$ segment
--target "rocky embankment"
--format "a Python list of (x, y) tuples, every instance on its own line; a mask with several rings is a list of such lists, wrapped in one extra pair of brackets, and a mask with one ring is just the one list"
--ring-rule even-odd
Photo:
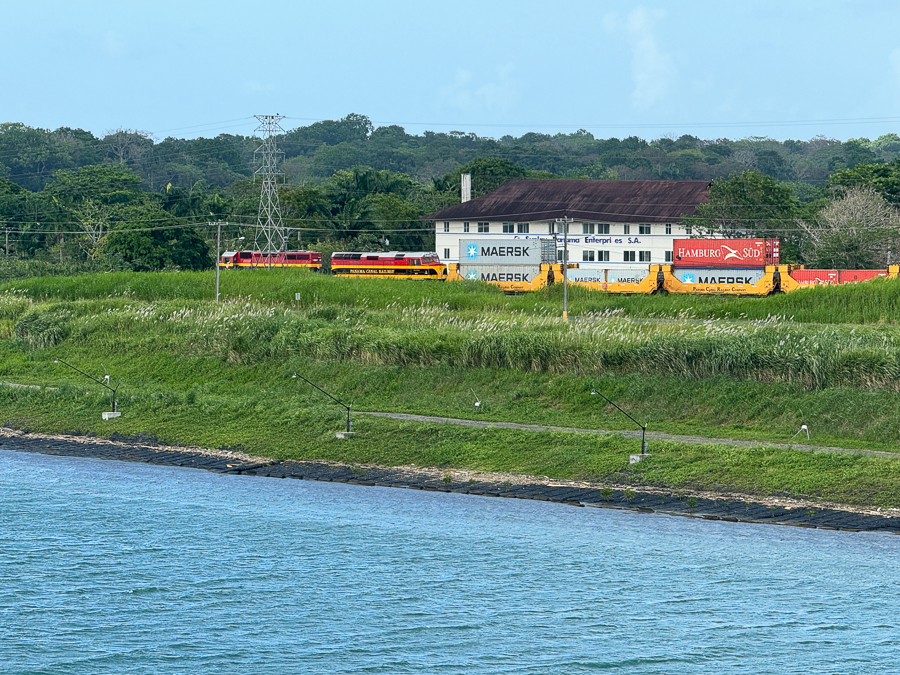
[(861, 509), (832, 504), (771, 497), (764, 498), (690, 491), (670, 491), (636, 486), (602, 485), (576, 481), (558, 481), (547, 478), (450, 470), (411, 466), (389, 467), (292, 460), (278, 461), (231, 451), (160, 445), (150, 438), (114, 438), (109, 440), (77, 436), (55, 436), (0, 428), (0, 450), (70, 456), (187, 467), (228, 474), (338, 482), (360, 485), (461, 493), (484, 496), (550, 501), (574, 506), (612, 508), (714, 520), (854, 531), (877, 531), (900, 534), (900, 510)]

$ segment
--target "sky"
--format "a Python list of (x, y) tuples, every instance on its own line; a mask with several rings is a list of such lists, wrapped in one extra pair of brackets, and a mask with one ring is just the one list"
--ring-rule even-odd
[(494, 138), (536, 132), (550, 134), (587, 130), (599, 138), (637, 136), (648, 140), (692, 134), (703, 139), (761, 137), (804, 140), (820, 135), (841, 140), (900, 132), (900, 3), (896, 0), (544, 0), (458, 0), (440, 3), (400, 0), (269, 1), (262, 3), (199, 0), (6, 2), (0, 8), (4, 26), (0, 49), (0, 122), (19, 122), (39, 128), (80, 127), (100, 136), (119, 128), (148, 132), (157, 140), (231, 134), (251, 135), (258, 124), (254, 115), (280, 114), (284, 130), (354, 113), (365, 115), (377, 126), (400, 124), (410, 133), (461, 131)]

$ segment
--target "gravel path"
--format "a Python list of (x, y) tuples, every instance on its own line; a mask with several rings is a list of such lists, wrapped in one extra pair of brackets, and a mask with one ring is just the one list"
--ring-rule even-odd
[[(549, 431), (588, 434), (616, 434), (631, 438), (641, 438), (641, 432), (630, 430), (606, 430), (524, 424), (506, 422), (474, 420), (400, 413), (354, 411), (354, 413), (403, 420), (437, 423), (444, 423), (481, 428), (490, 427), (535, 431)], [(660, 432), (646, 431), (647, 440), (667, 440), (691, 443), (701, 443), (718, 444), (745, 447), (768, 447), (780, 449), (791, 449), (809, 452), (821, 452), (847, 454), (860, 454), (887, 457), (897, 457), (899, 453), (866, 449), (853, 449), (805, 444), (790, 444), (730, 439), (710, 438), (698, 436), (669, 434)]]

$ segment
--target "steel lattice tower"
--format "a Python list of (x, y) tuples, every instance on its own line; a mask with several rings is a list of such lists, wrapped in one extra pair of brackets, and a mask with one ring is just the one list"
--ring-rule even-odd
[[(258, 216), (258, 222), (255, 243), (256, 249), (269, 256), (285, 251), (287, 243), (287, 233), (282, 220), (278, 191), (278, 179), (283, 173), (279, 168), (279, 154), (276, 144), (276, 135), (284, 132), (278, 123), (283, 119), (283, 115), (256, 115), (261, 125), (255, 130), (262, 133), (263, 143), (256, 151), (259, 167), (254, 174), (262, 176), (262, 182)], [(268, 267), (273, 263), (267, 256), (262, 264)]]

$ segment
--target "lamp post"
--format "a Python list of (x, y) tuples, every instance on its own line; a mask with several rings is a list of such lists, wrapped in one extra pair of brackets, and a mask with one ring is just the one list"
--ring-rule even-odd
[(556, 222), (564, 231), (563, 271), (563, 290), (564, 295), (563, 302), (563, 317), (564, 321), (568, 321), (567, 308), (567, 276), (568, 256), (567, 247), (569, 223), (573, 222), (573, 219), (568, 217), (564, 217), (562, 218), (557, 218)]
[(115, 387), (110, 386), (110, 375), (107, 373), (102, 381), (92, 376), (78, 368), (68, 363), (61, 359), (57, 358), (53, 363), (61, 363), (78, 372), (93, 381), (107, 389), (111, 392), (112, 406), (112, 413), (103, 413), (104, 419), (119, 416), (116, 407), (116, 394), (119, 384), (117, 383)]
[(292, 377), (292, 379), (301, 379), (316, 389), (321, 392), (346, 409), (346, 433), (351, 434), (351, 423), (350, 416), (351, 406), (344, 403), (320, 387), (303, 376), (298, 374), (295, 372)]
[(645, 440), (646, 429), (647, 427), (646, 423), (642, 425), (634, 418), (603, 394), (594, 389), (593, 389), (590, 395), (599, 395), (637, 425), (642, 430), (641, 445), (641, 455), (647, 454), (647, 444)]

